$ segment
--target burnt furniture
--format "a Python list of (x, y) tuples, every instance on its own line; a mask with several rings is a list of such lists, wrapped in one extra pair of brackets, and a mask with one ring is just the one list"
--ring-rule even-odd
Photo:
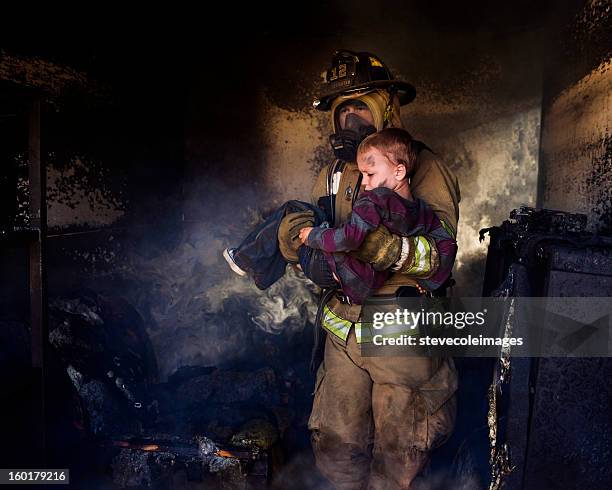
[[(511, 376), (505, 391), (502, 413), (498, 420), (510, 450), (510, 459), (514, 469), (505, 480), (508, 489), (574, 488), (609, 489), (612, 476), (612, 428), (611, 422), (612, 392), (612, 359), (598, 358), (511, 358)], [(490, 236), (483, 295), (492, 296), (506, 279), (512, 266), (520, 266), (526, 277), (510, 294), (517, 296), (546, 297), (612, 297), (612, 238), (585, 233), (586, 216), (524, 207), (511, 212), (510, 220), (497, 227), (481, 231), (481, 236), (488, 231)]]

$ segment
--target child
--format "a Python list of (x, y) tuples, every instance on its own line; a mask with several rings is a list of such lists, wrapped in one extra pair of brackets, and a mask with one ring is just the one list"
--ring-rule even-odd
[[(381, 287), (390, 275), (389, 271), (376, 271), (372, 265), (362, 262), (348, 253), (359, 248), (368, 232), (375, 230), (381, 224), (393, 233), (402, 236), (426, 235), (434, 239), (439, 250), (440, 263), (436, 274), (426, 282), (427, 289), (434, 289), (442, 285), (450, 274), (457, 248), (455, 240), (424, 201), (413, 198), (410, 191), (409, 178), (416, 162), (416, 154), (411, 137), (404, 129), (390, 128), (366, 137), (358, 148), (357, 161), (365, 191), (360, 192), (355, 202), (348, 223), (335, 228), (327, 227), (322, 210), (298, 201), (289, 201), (263, 223), (237, 249), (226, 249), (224, 255), (234, 270), (239, 270), (244, 274), (250, 270), (257, 284), (261, 288), (261, 272), (265, 270), (265, 278), (276, 280), (282, 276), (286, 264), (280, 253), (274, 232), (266, 233), (271, 228), (277, 232), (280, 222), (286, 213), (295, 210), (312, 209), (315, 213), (314, 225), (300, 230), (300, 239), (304, 245), (299, 249), (300, 265), (307, 266), (310, 255), (319, 251), (324, 253), (328, 267), (319, 272), (327, 284), (318, 284), (324, 287), (339, 287), (352, 302), (360, 304), (377, 289)], [(280, 259), (277, 270), (269, 276), (270, 267), (263, 267), (261, 249), (275, 248), (275, 264)], [(402, 254), (415, 256), (416, 250), (403, 250)]]

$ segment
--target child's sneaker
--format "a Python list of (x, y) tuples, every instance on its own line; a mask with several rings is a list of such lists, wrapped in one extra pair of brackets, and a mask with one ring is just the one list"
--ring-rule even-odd
[(241, 276), (246, 276), (247, 272), (238, 266), (234, 259), (234, 255), (235, 249), (233, 248), (226, 248), (223, 252), (223, 256), (232, 270), (237, 274)]

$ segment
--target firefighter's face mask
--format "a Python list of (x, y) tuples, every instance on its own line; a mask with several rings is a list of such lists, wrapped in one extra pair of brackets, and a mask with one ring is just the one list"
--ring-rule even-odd
[(336, 157), (344, 161), (351, 162), (356, 161), (357, 148), (362, 140), (369, 135), (375, 133), (376, 129), (372, 113), (364, 103), (359, 101), (350, 101), (338, 107), (336, 115), (338, 131), (330, 136), (330, 141)]

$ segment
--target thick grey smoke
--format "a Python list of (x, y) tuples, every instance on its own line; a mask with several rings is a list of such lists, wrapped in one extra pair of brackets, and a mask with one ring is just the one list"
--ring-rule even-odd
[[(259, 329), (267, 334), (291, 337), (302, 331), (307, 324), (315, 321), (317, 288), (290, 267), (282, 279), (265, 291), (258, 290), (251, 280), (233, 273), (222, 258), (222, 249), (229, 245), (236, 245), (257, 218), (245, 224), (241, 219), (227, 220), (223, 212), (223, 206), (219, 206), (220, 213), (214, 221), (188, 223), (181, 239), (170, 249), (146, 250), (146, 255), (134, 250), (127, 253), (125, 262), (120, 268), (120, 274), (127, 283), (135, 284), (126, 293), (136, 308), (148, 319), (149, 333), (156, 352), (162, 379), (184, 365), (216, 365), (227, 364), (250, 355), (256, 355), (251, 344), (254, 331)], [(228, 232), (235, 238), (227, 239)], [(250, 211), (244, 208), (243, 215)]]

